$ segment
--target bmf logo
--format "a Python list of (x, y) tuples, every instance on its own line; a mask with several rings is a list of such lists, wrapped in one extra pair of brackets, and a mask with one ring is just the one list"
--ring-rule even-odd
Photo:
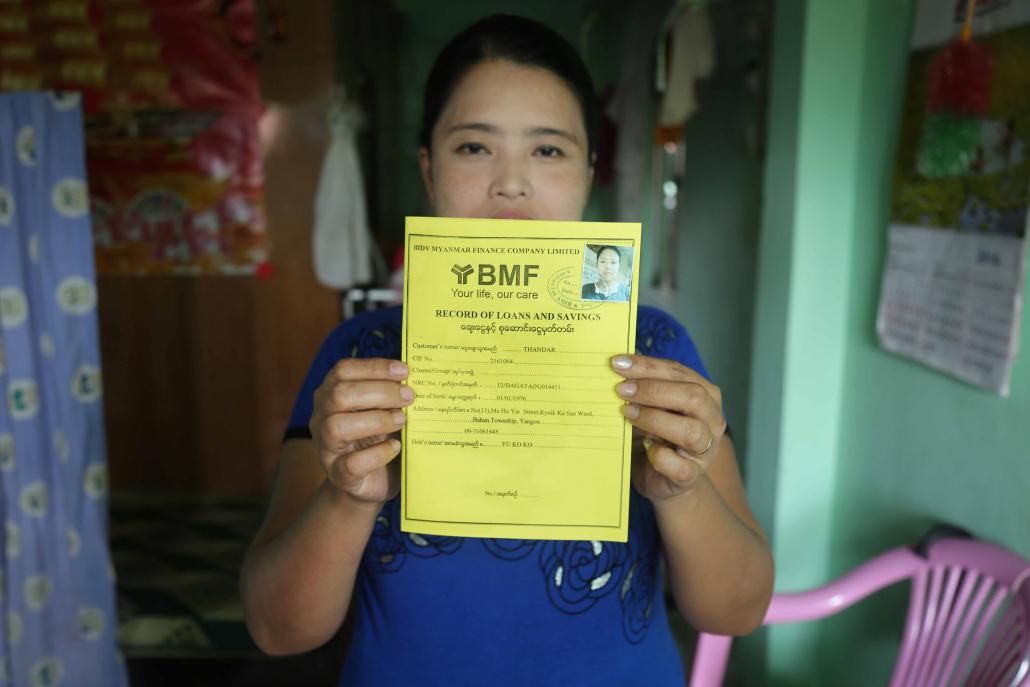
[(457, 276), (459, 286), (460, 285), (466, 285), (468, 277), (472, 274), (473, 270), (471, 265), (460, 266), (456, 264), (451, 268), (451, 272)]
[(528, 286), (531, 279), (539, 276), (539, 265), (480, 264), (474, 269), (471, 264), (463, 266), (456, 264), (451, 267), (451, 272), (456, 275), (459, 285), (467, 285), (469, 277), (475, 272), (477, 284), (481, 286), (497, 285), (502, 286)]

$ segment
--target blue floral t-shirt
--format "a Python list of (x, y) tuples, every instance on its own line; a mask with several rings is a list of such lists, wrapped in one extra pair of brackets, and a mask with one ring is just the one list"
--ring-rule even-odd
[[(353, 637), (345, 660), (340, 685), (352, 687), (491, 685), (613, 685), (682, 686), (685, 682), (680, 654), (670, 633), (659, 570), (660, 540), (651, 503), (631, 489), (628, 543), (459, 538), (400, 532), (399, 497), (387, 502), (380, 513), (360, 566), (354, 596), (356, 616)], [(364, 313), (338, 326), (322, 345), (298, 395), (286, 437), (311, 437), (307, 429), (314, 392), (334, 364), (344, 357), (401, 357), (401, 307)], [(676, 360), (708, 376), (687, 331), (671, 317), (658, 309), (642, 306), (638, 308), (637, 353)]]

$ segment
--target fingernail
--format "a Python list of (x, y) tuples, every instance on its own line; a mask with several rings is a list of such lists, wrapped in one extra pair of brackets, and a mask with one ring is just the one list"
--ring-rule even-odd
[(401, 442), (395, 439), (391, 439), (389, 445), (390, 449), (392, 453), (396, 453), (400, 451), (401, 447)]
[(612, 360), (612, 363), (615, 368), (623, 370), (628, 369), (632, 366), (632, 361), (628, 357), (624, 356), (618, 356)]
[(403, 425), (406, 418), (404, 412), (397, 410), (392, 411), (392, 416), (396, 425)]
[(632, 382), (624, 382), (617, 385), (616, 389), (619, 394), (623, 396), (632, 396), (636, 393), (637, 389), (637, 385)]
[(649, 437), (643, 440), (643, 444), (645, 451), (649, 451), (654, 444), (654, 440)]
[(623, 412), (626, 417), (630, 419), (635, 419), (640, 415), (640, 409), (637, 405), (629, 404), (623, 407)]
[(389, 371), (391, 375), (399, 376), (406, 375), (408, 371), (407, 365), (402, 362), (398, 361), (393, 361), (389, 367)]
[(414, 400), (414, 392), (410, 387), (406, 386), (402, 386), (400, 391), (400, 395), (402, 399), (406, 402), (410, 402)]

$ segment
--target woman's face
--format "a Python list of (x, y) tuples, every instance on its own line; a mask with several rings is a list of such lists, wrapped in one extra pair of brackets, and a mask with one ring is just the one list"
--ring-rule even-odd
[(432, 133), (432, 152), (420, 149), (420, 164), (428, 196), (437, 216), (561, 220), (580, 220), (588, 198), (593, 169), (588, 158), (588, 147), (581, 109), (575, 95), (558, 76), (543, 68), (521, 66), (506, 60), (487, 60), (471, 68), (462, 78), (444, 108)]
[(618, 275), (620, 261), (620, 257), (613, 250), (602, 250), (597, 259), (597, 270), (602, 279), (608, 282), (615, 281)]

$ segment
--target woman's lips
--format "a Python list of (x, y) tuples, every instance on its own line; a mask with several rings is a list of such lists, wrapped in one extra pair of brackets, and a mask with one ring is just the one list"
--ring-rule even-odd
[(491, 218), (498, 219), (530, 219), (528, 215), (518, 210), (503, 210), (494, 214)]

